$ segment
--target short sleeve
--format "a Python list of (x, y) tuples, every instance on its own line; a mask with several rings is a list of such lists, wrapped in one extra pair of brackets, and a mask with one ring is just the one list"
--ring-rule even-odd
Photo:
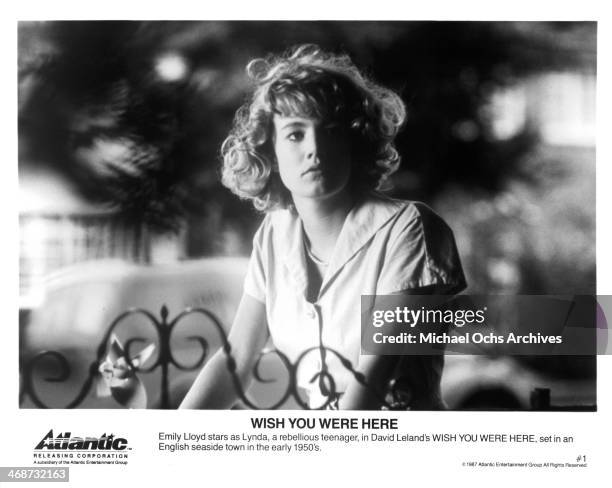
[(385, 251), (383, 263), (377, 286), (377, 294), (389, 294), (426, 288), (436, 294), (455, 294), (465, 289), (466, 283), (455, 241), (452, 231), (442, 218), (425, 205), (420, 203), (409, 203), (398, 215), (391, 225)]
[(253, 247), (247, 270), (247, 273), (244, 282), (244, 292), (254, 298), (261, 302), (265, 302), (266, 278), (266, 259), (263, 251), (264, 247), (265, 236), (268, 226), (267, 218), (260, 226), (253, 239)]

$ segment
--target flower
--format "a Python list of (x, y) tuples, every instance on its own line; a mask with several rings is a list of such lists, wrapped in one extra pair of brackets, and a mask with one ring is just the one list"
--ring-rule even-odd
[(129, 360), (119, 339), (113, 334), (110, 341), (110, 349), (105, 359), (100, 365), (98, 370), (101, 375), (97, 384), (97, 393), (99, 397), (112, 396), (118, 403), (129, 408), (147, 408), (147, 397), (146, 390), (140, 379), (136, 375), (137, 369), (149, 359), (155, 350), (155, 344), (150, 344)]

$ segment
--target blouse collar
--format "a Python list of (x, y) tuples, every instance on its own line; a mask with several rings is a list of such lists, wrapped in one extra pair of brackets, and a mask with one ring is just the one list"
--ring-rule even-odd
[[(346, 218), (331, 256), (328, 268), (324, 277), (319, 295), (323, 294), (335, 277), (352, 257), (372, 239), (379, 229), (392, 219), (405, 206), (405, 202), (397, 201), (376, 193), (372, 193), (355, 204)], [(274, 213), (274, 228), (279, 234), (280, 257), (288, 269), (300, 292), (305, 296), (307, 285), (306, 258), (303, 243), (303, 226), (299, 216), (294, 210), (285, 210)]]

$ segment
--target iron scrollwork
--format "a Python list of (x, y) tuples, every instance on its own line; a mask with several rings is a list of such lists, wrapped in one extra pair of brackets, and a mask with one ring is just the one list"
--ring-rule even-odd
[[(234, 389), (240, 400), (248, 409), (279, 409), (291, 398), (303, 409), (312, 409), (299, 393), (297, 378), (300, 365), (308, 354), (317, 351), (336, 357), (339, 361), (353, 376), (355, 380), (374, 394), (383, 408), (396, 410), (408, 408), (400, 393), (393, 388), (389, 390), (390, 399), (368, 384), (363, 374), (356, 370), (348, 359), (334, 349), (323, 346), (314, 347), (304, 350), (293, 363), (282, 351), (275, 349), (268, 349), (261, 352), (253, 368), (253, 378), (260, 383), (271, 383), (277, 379), (263, 378), (261, 370), (261, 361), (268, 355), (276, 355), (287, 372), (287, 384), (285, 390), (276, 401), (269, 405), (257, 405), (247, 395), (240, 379), (227, 335), (221, 321), (210, 311), (204, 308), (194, 307), (186, 308), (170, 321), (168, 308), (164, 305), (160, 311), (159, 318), (147, 310), (140, 308), (132, 308), (119, 315), (107, 329), (96, 351), (95, 360), (89, 365), (87, 378), (74, 398), (64, 408), (68, 409), (78, 407), (88, 395), (100, 373), (99, 368), (107, 352), (109, 341), (114, 332), (126, 318), (137, 315), (144, 316), (156, 332), (159, 351), (155, 360), (148, 366), (131, 364), (131, 350), (135, 344), (145, 342), (144, 337), (129, 338), (125, 344), (126, 360), (136, 373), (150, 373), (160, 368), (161, 372), (160, 397), (159, 408), (168, 409), (171, 403), (169, 388), (169, 369), (171, 365), (181, 371), (195, 371), (204, 365), (209, 352), (209, 344), (205, 337), (190, 334), (186, 339), (197, 344), (200, 351), (196, 360), (191, 364), (185, 364), (177, 359), (170, 346), (173, 332), (180, 321), (189, 315), (201, 315), (212, 323), (219, 336), (225, 357), (227, 369), (231, 375)], [(35, 386), (34, 376), (42, 361), (51, 359), (56, 362), (59, 370), (56, 375), (43, 377), (46, 382), (64, 382), (72, 375), (72, 368), (64, 355), (56, 351), (41, 351), (26, 361), (22, 369), (21, 400), (27, 395), (38, 408), (50, 408), (40, 397)], [(314, 409), (330, 409), (339, 396), (333, 376), (324, 367), (316, 376), (320, 383), (325, 385), (326, 400)]]

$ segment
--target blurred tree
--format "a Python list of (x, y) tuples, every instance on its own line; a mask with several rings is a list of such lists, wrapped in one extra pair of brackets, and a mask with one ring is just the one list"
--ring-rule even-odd
[[(520, 160), (532, 147), (536, 137), (528, 129), (503, 142), (492, 137), (484, 105), (494, 90), (530, 73), (582, 63), (595, 39), (594, 23), (420, 22), (51, 22), (19, 24), (19, 124), (21, 164), (49, 164), (76, 182), (85, 196), (119, 209), (125, 218), (161, 231), (177, 229), (184, 214), (206, 208), (214, 198), (224, 213), (222, 221), (243, 223), (245, 235), (256, 225), (246, 207), (221, 189), (217, 178), (218, 151), (234, 113), (249, 90), (243, 69), (250, 58), (284, 50), (298, 43), (315, 42), (327, 49), (347, 51), (357, 63), (377, 79), (401, 92), (409, 108), (408, 122), (397, 143), (405, 161), (397, 177), (396, 195), (430, 201), (450, 184), (479, 189), (493, 195), (501, 190), (509, 177), (522, 177)], [(209, 252), (213, 249), (194, 246), (193, 253)]]
[(139, 24), (131, 22), (63, 22), (20, 25), (20, 91), (19, 134), (23, 141), (20, 162), (49, 165), (75, 182), (86, 198), (106, 203), (120, 211), (122, 217), (131, 222), (144, 222), (154, 229), (174, 229), (183, 211), (182, 202), (185, 196), (179, 184), (181, 176), (172, 153), (179, 133), (175, 88), (152, 83), (141, 65), (143, 48), (133, 43)]

